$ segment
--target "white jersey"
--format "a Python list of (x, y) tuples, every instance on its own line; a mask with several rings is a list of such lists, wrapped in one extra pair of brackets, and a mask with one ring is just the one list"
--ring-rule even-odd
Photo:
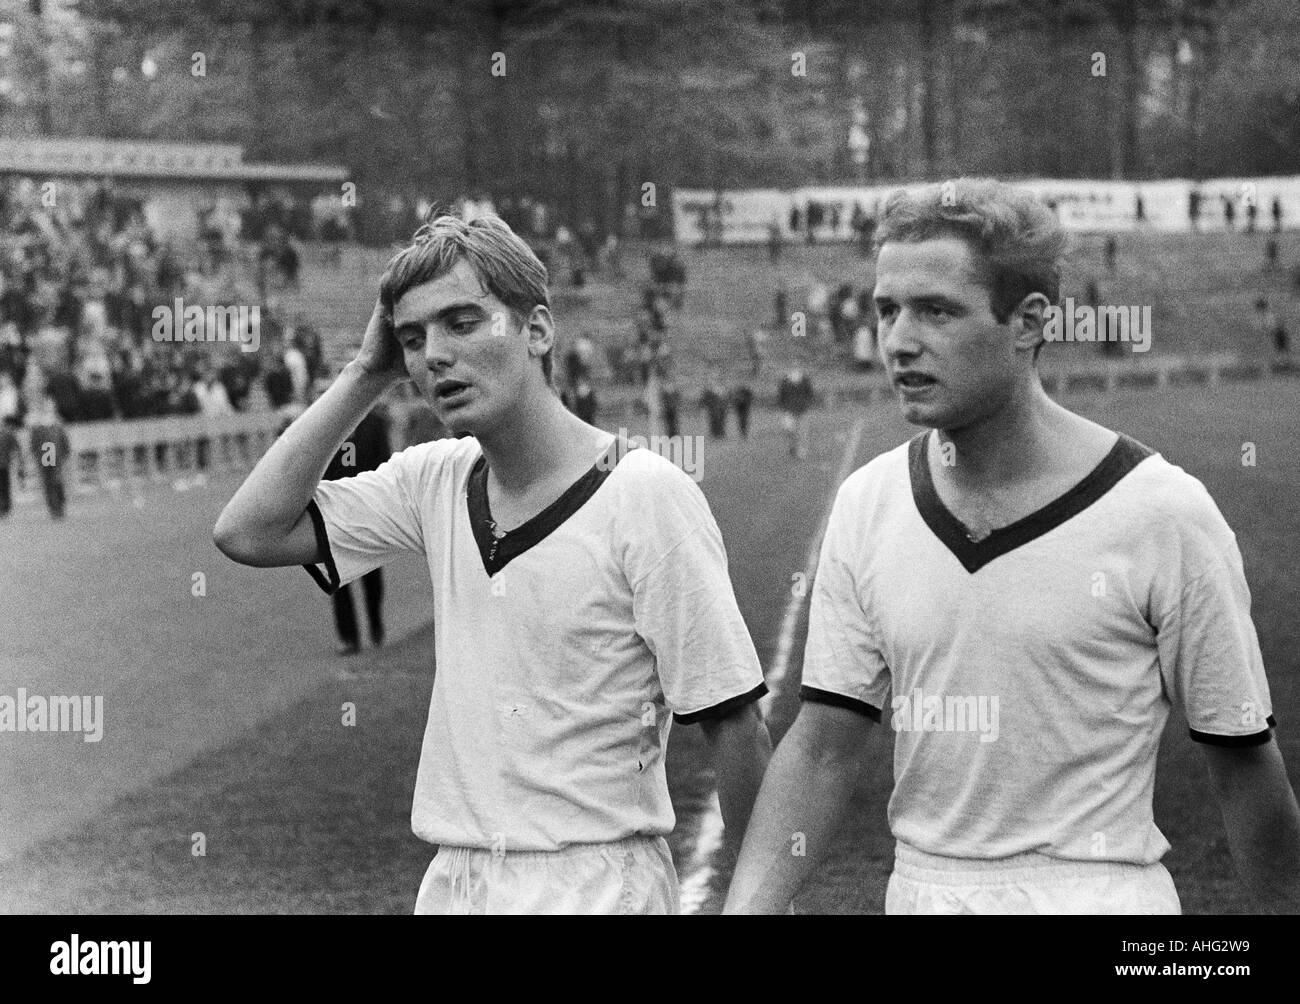
[(848, 478), (838, 493), (825, 538), (812, 599), (802, 697), (856, 709), (895, 728), (895, 787), (888, 810), (897, 840), (931, 855), (985, 860), (1030, 852), (1065, 859), (1153, 864), (1170, 846), (1153, 821), (1152, 801), (1157, 749), (1172, 704), (1183, 710), (1196, 741), (1227, 745), (1267, 742), (1272, 724), (1270, 699), (1236, 539), (1200, 482), (1125, 435), (1087, 478), (1052, 504), (976, 543), (936, 495), (926, 454), (926, 433), (877, 458)]
[(310, 511), (329, 555), (330, 587), (349, 582), (404, 551), (425, 554), (433, 585), (436, 671), (411, 818), (416, 835), (434, 843), (508, 851), (551, 851), (574, 845), (669, 833), (675, 823), (665, 776), (664, 752), (673, 715), (686, 722), (723, 714), (765, 692), (757, 656), (735, 601), (720, 533), (701, 491), (687, 475), (651, 450), (617, 448), (548, 508), (499, 540), (492, 532), (486, 488), (487, 465), (474, 438), (418, 444), (396, 455), (373, 472), (319, 485)]

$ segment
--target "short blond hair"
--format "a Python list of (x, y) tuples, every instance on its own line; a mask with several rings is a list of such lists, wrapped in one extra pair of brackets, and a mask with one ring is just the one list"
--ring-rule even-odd
[[(505, 222), (494, 216), (480, 216), (468, 223), (449, 213), (432, 215), (416, 232), (411, 244), (394, 255), (388, 264), (380, 284), (380, 299), (386, 311), (391, 314), (396, 303), (409, 289), (447, 274), (461, 260), (468, 262), (486, 290), (509, 308), (522, 322), (538, 304), (549, 308), (548, 271), (532, 249)], [(551, 381), (553, 368), (553, 350), (548, 350), (541, 358), (544, 376)]]
[(1053, 305), (1058, 301), (1068, 240), (1053, 211), (1025, 191), (990, 178), (961, 178), (924, 188), (894, 192), (887, 201), (874, 236), (875, 251), (890, 242), (912, 243), (946, 237), (962, 239), (970, 248), (979, 280), (989, 289), (992, 312), (999, 322), (1005, 323), (1016, 306), (1030, 293), (1042, 293)]

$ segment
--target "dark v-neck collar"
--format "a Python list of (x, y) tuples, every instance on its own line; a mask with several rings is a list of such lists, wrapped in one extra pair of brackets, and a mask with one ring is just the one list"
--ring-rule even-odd
[(971, 541), (965, 527), (940, 499), (934, 485), (927, 457), (928, 431), (913, 437), (909, 445), (910, 482), (914, 501), (921, 516), (930, 529), (950, 550), (968, 572), (973, 573), (993, 560), (1050, 532), (1087, 508), (1103, 496), (1144, 459), (1154, 453), (1151, 449), (1122, 433), (1105, 458), (1081, 481), (1067, 492), (1038, 510), (1005, 527), (997, 528), (979, 541)]
[(467, 485), (467, 508), (472, 530), (486, 573), (492, 577), (513, 559), (539, 543), (556, 530), (591, 498), (631, 446), (617, 438), (590, 469), (550, 505), (518, 527), (498, 535), (494, 534), (487, 489), (488, 464), (482, 453), (472, 468)]

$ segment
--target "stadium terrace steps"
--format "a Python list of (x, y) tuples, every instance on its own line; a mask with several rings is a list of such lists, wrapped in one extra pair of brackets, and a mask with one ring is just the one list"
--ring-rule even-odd
[[(1293, 270), (1300, 261), (1300, 232), (1278, 234), (1279, 267), (1271, 272), (1264, 269), (1264, 245), (1270, 234), (1119, 234), (1116, 273), (1111, 277), (1103, 260), (1104, 235), (1080, 235), (1070, 256), (1062, 295), (1086, 303), (1088, 280), (1096, 280), (1102, 304), (1152, 306), (1151, 358), (1190, 353), (1233, 353), (1267, 362), (1270, 346), (1254, 315), (1254, 300), (1265, 295), (1296, 330)], [(775, 266), (764, 247), (681, 248), (688, 276), (683, 310), (670, 312), (667, 339), (677, 361), (677, 377), (685, 391), (702, 382), (710, 366), (735, 379), (750, 370), (746, 334), (758, 325), (772, 326), (777, 276), (786, 279), (790, 311), (803, 310), (809, 286), (819, 279), (833, 290), (846, 281), (859, 289), (875, 279), (871, 265), (847, 245), (788, 245)], [(349, 360), (360, 342), (390, 250), (346, 246), (337, 269), (323, 260), (324, 250), (314, 244), (305, 251), (300, 290), (283, 298), (287, 313), (301, 311), (323, 335), (327, 361), (336, 366)], [(567, 276), (552, 276), (553, 301), (561, 342), (586, 331), (593, 338), (603, 361), (606, 347), (630, 344), (640, 283), (647, 278), (651, 245), (630, 241), (622, 251), (624, 276), (615, 283), (597, 278), (578, 291), (567, 284)], [(847, 372), (846, 348), (812, 337), (802, 339), (771, 337), (759, 384), (774, 383), (778, 370), (796, 361), (827, 378)], [(1104, 362), (1095, 345), (1050, 345), (1042, 360), (1045, 371)], [(1142, 366), (1126, 346), (1119, 362)]]

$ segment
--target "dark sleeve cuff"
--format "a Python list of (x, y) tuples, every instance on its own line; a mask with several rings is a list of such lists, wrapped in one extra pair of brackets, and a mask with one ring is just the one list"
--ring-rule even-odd
[(307, 511), (312, 523), (319, 551), (324, 555), (323, 561), (327, 574), (323, 574), (316, 565), (308, 564), (302, 566), (327, 595), (333, 595), (338, 589), (340, 585), (339, 575), (332, 554), (322, 514), (313, 498), (308, 504)]
[(879, 723), (882, 719), (882, 710), (867, 703), (844, 695), (807, 686), (801, 685), (799, 694), (802, 702), (817, 703), (848, 709), (863, 715), (873, 721)]
[(760, 683), (757, 687), (746, 693), (728, 699), (716, 705), (683, 715), (674, 713), (674, 721), (680, 724), (692, 724), (707, 720), (713, 720), (726, 717), (742, 707), (757, 700), (767, 693), (766, 683)]
[(1276, 727), (1276, 721), (1274, 716), (1270, 715), (1266, 721), (1268, 728), (1260, 732), (1253, 734), (1234, 736), (1227, 736), (1201, 732), (1189, 728), (1189, 734), (1194, 741), (1208, 745), (1232, 748), (1246, 748), (1266, 744), (1272, 737), (1272, 729)]

